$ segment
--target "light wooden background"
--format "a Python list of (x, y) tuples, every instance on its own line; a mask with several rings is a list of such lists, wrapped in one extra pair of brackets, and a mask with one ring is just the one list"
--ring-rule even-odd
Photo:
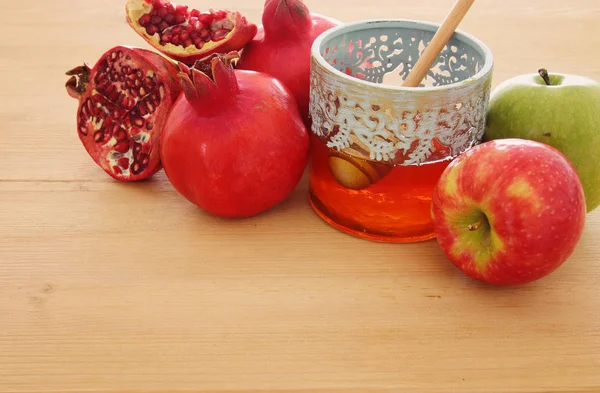
[[(243, 221), (225, 221), (206, 216), (176, 194), (162, 173), (146, 184), (116, 184), (91, 162), (77, 138), (75, 127), (76, 102), (64, 92), (65, 71), (85, 60), (92, 62), (113, 44), (146, 45), (125, 23), (122, 0), (70, 1), (2, 1), (0, 7), (0, 310), (0, 392), (107, 393), (237, 392), (412, 393), (599, 392), (600, 380), (600, 211), (589, 215), (585, 233), (573, 257), (556, 273), (534, 284), (512, 289), (489, 288), (464, 278), (443, 257), (435, 242), (407, 245), (386, 245), (357, 240), (329, 228), (312, 213), (306, 201), (306, 178), (289, 200), (267, 214)], [(596, 0), (478, 0), (460, 27), (488, 43), (496, 58), (494, 85), (514, 74), (534, 72), (539, 68), (585, 75), (600, 80), (600, 3)], [(453, 0), (306, 0), (311, 9), (346, 21), (389, 16), (441, 21)], [(236, 8), (259, 22), (263, 0), (221, 0), (213, 3), (196, 0), (188, 5)]]

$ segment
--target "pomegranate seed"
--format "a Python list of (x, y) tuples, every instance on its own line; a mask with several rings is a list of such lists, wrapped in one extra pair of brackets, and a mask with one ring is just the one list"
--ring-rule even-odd
[(94, 132), (94, 140), (97, 144), (98, 143), (104, 140), (104, 132), (101, 130)]
[(218, 41), (223, 40), (228, 33), (228, 32), (229, 31), (221, 29), (223, 30), (218, 30), (213, 33), (212, 36), (213, 41)]
[(154, 16), (157, 15), (157, 11), (156, 9), (152, 9), (149, 14), (150, 16)]
[(116, 100), (116, 104), (120, 106), (122, 106), (124, 104), (124, 100), (128, 99), (127, 98), (127, 96), (121, 92), (119, 92)]
[(115, 124), (112, 128), (111, 132), (110, 133), (111, 137), (112, 136), (120, 130), (120, 126), (117, 124)]
[[(180, 36), (180, 39), (183, 41), (187, 40), (189, 37), (189, 32), (187, 31), (183, 31)], [(192, 26), (187, 26), (190, 27)]]
[(187, 30), (185, 32), (189, 33), (188, 34), (194, 31), (195, 29), (195, 27), (191, 25), (187, 25), (185, 29)]
[(185, 48), (189, 47), (189, 46), (193, 45), (193, 43), (191, 39), (188, 39), (184, 41), (183, 46)]
[(164, 17), (164, 21), (168, 23), (169, 25), (173, 25), (175, 23), (176, 17), (174, 14), (170, 13)]
[(116, 92), (116, 86), (113, 84), (108, 84), (108, 82), (106, 82), (106, 88), (105, 90), (106, 94), (112, 94), (115, 90)]
[(196, 9), (193, 9), (190, 14), (191, 17), (198, 17), (200, 15), (200, 11)]
[(127, 105), (127, 109), (130, 109), (134, 107), (135, 105), (135, 100), (133, 98), (129, 97), (128, 100)]
[(175, 35), (179, 35), (182, 31), (183, 30), (182, 26), (176, 26), (172, 28), (172, 34)]
[(197, 17), (190, 17), (189, 21), (187, 22), (191, 25), (195, 26), (199, 21)]
[(163, 5), (164, 5), (162, 0), (152, 0), (152, 4), (153, 8), (157, 9), (163, 7)]
[(162, 19), (161, 17), (157, 15), (158, 16), (153, 16), (151, 19), (151, 23), (155, 25), (159, 25), (162, 21)]
[(157, 15), (160, 16), (162, 18), (163, 18), (168, 14), (168, 10), (166, 6), (164, 6), (159, 9), (158, 8)]
[(172, 38), (172, 34), (167, 32), (168, 33), (163, 33), (163, 35), (161, 37), (162, 41), (169, 43), (170, 42)]
[(130, 93), (132, 97), (136, 98), (139, 97), (139, 92), (137, 90), (133, 89), (132, 89)]
[(131, 167), (131, 169), (132, 173), (137, 174), (141, 172), (141, 167), (139, 163), (138, 162), (134, 162), (134, 163)]
[(118, 56), (116, 52), (112, 52), (110, 57), (112, 61), (113, 60), (116, 60), (117, 56)]
[(95, 77), (94, 79), (97, 85), (98, 84), (107, 77), (105, 72), (98, 72)]
[(143, 119), (139, 118), (135, 118), (133, 121), (133, 122), (136, 127), (143, 127), (144, 123)]
[(150, 161), (149, 155), (145, 154), (140, 154), (140, 156), (138, 158), (139, 161), (141, 161), (141, 163), (143, 166), (147, 166), (149, 163), (149, 159)]
[[(155, 108), (155, 107), (152, 102), (153, 101), (148, 100), (147, 102), (146, 100), (146, 106), (149, 114), (152, 114), (154, 112)], [(155, 96), (154, 96), (152, 97), (157, 97)]]
[(206, 25), (200, 22), (198, 22), (195, 26), (195, 28), (197, 32), (201, 32), (205, 30), (206, 30)]
[(214, 18), (212, 14), (208, 13), (202, 13), (199, 15), (198, 16), (199, 21), (206, 25), (210, 25), (212, 22)]
[(227, 17), (227, 12), (223, 10), (218, 10), (214, 15), (216, 19), (223, 19)]
[[(148, 113), (148, 109), (144, 102), (140, 102), (138, 105), (138, 107), (139, 111), (142, 116), (146, 116)], [(134, 121), (135, 123), (135, 120)]]
[(159, 87), (159, 97), (156, 98), (157, 104), (160, 104), (160, 101), (165, 98), (166, 92), (163, 84), (162, 83)]
[(105, 80), (96, 86), (96, 90), (101, 93), (104, 93), (108, 87), (109, 85), (109, 81)]
[(146, 28), (146, 32), (150, 35), (153, 35), (159, 31), (158, 27), (154, 25), (150, 25)]
[(210, 32), (207, 30), (203, 30), (200, 34), (202, 38), (206, 40), (210, 35)]
[(168, 22), (163, 21), (159, 24), (159, 28), (162, 32), (163, 31), (169, 27), (171, 26), (167, 23)]
[(138, 24), (139, 22), (140, 26), (145, 27), (149, 25), (151, 21), (151, 16), (148, 14), (144, 14), (138, 21)]
[(89, 116), (92, 111), (92, 104), (90, 99), (88, 98), (82, 106), (82, 111), (85, 115), (86, 117)]
[(137, 143), (134, 143), (133, 146), (133, 150), (134, 154), (138, 154), (142, 151), (142, 147), (141, 144)]
[(179, 36), (174, 36), (171, 41), (172, 44), (174, 45), (178, 45), (180, 44), (180, 40)]
[(184, 15), (187, 14), (188, 8), (188, 6), (184, 5), (177, 5), (176, 9), (176, 13)]
[[(126, 141), (127, 137), (127, 133), (121, 128), (119, 128), (116, 132), (114, 128), (113, 129), (113, 135), (117, 142), (121, 142)], [(117, 127), (119, 126), (117, 125), (116, 125)]]
[(136, 79), (134, 83), (135, 87), (139, 87), (138, 88), (142, 86), (142, 81), (140, 79)]
[(112, 168), (116, 175), (117, 174), (119, 175), (122, 174), (122, 169), (117, 166), (113, 166)]
[(123, 168), (124, 169), (128, 169), (129, 167), (129, 159), (125, 157), (121, 158), (118, 161), (119, 166)]
[(150, 90), (151, 90), (156, 86), (154, 82), (151, 77), (145, 77), (143, 81), (144, 86)]
[(167, 3), (166, 6), (166, 8), (169, 14), (174, 14), (176, 9), (175, 10), (175, 6), (171, 3)]
[(137, 73), (133, 72), (128, 75), (128, 79), (133, 80), (137, 79), (136, 78), (136, 74)]
[[(115, 88), (108, 96), (109, 100), (115, 102), (118, 97), (118, 92)], [(115, 86), (113, 85), (112, 85), (110, 86)]]
[(83, 135), (87, 135), (88, 133), (87, 127), (86, 126), (82, 124), (79, 129), (79, 130)]
[(114, 146), (114, 150), (120, 153), (126, 153), (129, 149), (129, 142), (125, 141), (126, 142), (122, 142)]
[(117, 108), (115, 107), (113, 112), (112, 115), (115, 118), (120, 118), (122, 116), (122, 112)]
[(186, 18), (186, 16), (181, 14), (176, 14), (175, 21), (175, 23), (180, 24), (185, 22)]
[(194, 44), (198, 49), (202, 49), (205, 43), (200, 37), (199, 37), (194, 40)]
[[(127, 117), (123, 119), (123, 126), (129, 129), (132, 127), (131, 117)], [(115, 130), (114, 132), (116, 132)]]
[(146, 124), (146, 129), (148, 130), (152, 130), (154, 125), (153, 122), (149, 121)]

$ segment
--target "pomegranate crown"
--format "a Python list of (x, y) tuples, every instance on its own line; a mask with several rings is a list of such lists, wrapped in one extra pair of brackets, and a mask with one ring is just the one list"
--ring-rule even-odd
[(86, 91), (89, 79), (91, 68), (86, 62), (82, 66), (78, 66), (70, 70), (65, 73), (67, 76), (71, 76), (66, 83), (65, 87), (69, 95), (74, 98), (78, 98), (82, 93)]
[(297, 35), (301, 35), (311, 28), (312, 24), (312, 18), (309, 10), (302, 0), (266, 0), (265, 3), (262, 17), (262, 21), (266, 36), (277, 38), (282, 36)]
[(200, 107), (212, 107), (216, 105), (222, 106), (224, 102), (230, 100), (239, 91), (239, 87), (232, 63), (241, 57), (237, 51), (233, 51), (226, 54), (217, 53), (201, 60), (196, 61), (192, 69), (180, 62), (178, 75), (185, 95), (189, 102), (200, 109)]

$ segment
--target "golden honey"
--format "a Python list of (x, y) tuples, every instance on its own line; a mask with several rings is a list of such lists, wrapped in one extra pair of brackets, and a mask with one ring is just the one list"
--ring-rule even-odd
[(310, 182), (309, 187), (311, 205), (318, 215), (328, 223), (338, 229), (355, 236), (371, 240), (402, 243), (428, 240), (435, 237), (430, 212), (431, 201), (434, 187), (445, 168), (450, 164), (451, 158), (424, 164), (388, 166), (342, 154), (327, 147), (316, 135), (311, 134)]

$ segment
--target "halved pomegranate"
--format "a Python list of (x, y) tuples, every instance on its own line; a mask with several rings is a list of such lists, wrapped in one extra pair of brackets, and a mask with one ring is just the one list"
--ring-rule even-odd
[(203, 12), (196, 9), (189, 10), (187, 5), (178, 5), (168, 0), (128, 0), (126, 7), (126, 18), (131, 27), (150, 44), (165, 55), (189, 65), (214, 53), (225, 53), (242, 49), (257, 34), (257, 26), (249, 21), (238, 12), (223, 10)]
[(77, 127), (79, 137), (89, 155), (103, 170), (115, 179), (123, 181), (134, 181), (148, 178), (161, 169), (159, 142), (164, 123), (173, 103), (181, 91), (181, 86), (176, 77), (178, 69), (174, 63), (158, 54), (144, 49), (124, 46), (116, 46), (104, 53), (92, 69), (87, 63), (66, 72), (71, 77), (65, 85), (69, 95), (79, 100), (77, 115)]

